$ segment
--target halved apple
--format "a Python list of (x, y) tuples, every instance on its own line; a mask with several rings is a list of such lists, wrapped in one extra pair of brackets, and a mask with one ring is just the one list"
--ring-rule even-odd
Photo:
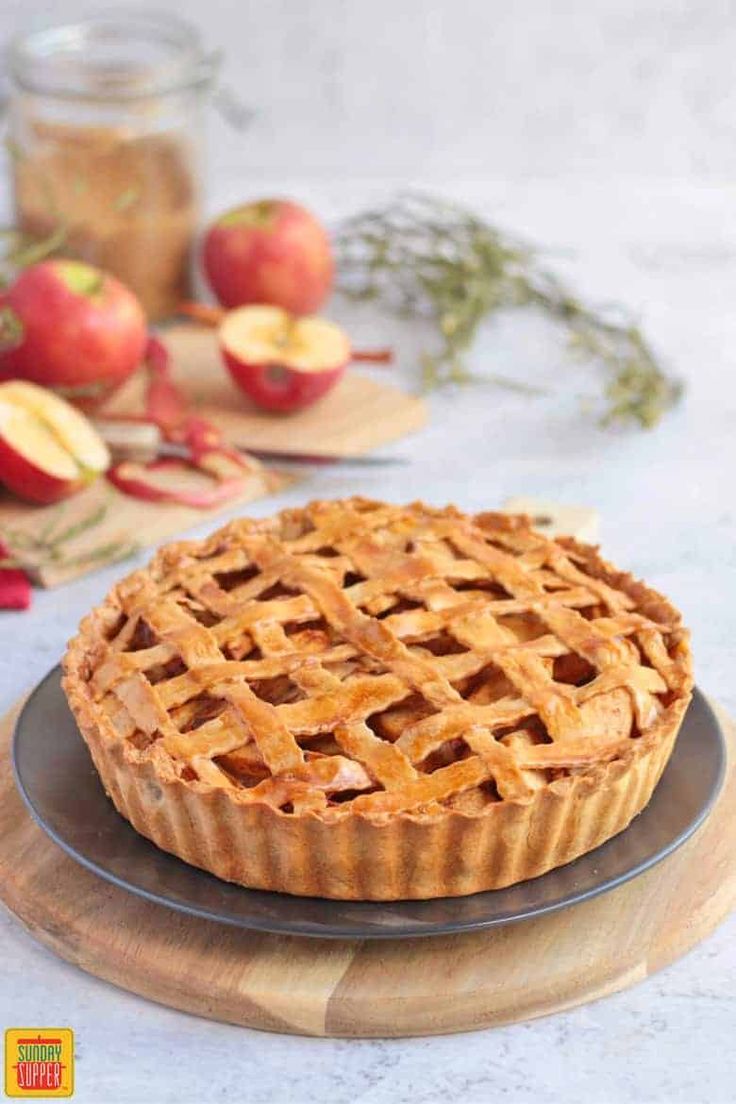
[(10, 381), (0, 385), (0, 482), (16, 494), (32, 502), (48, 504), (67, 497), (92, 481), (109, 467), (110, 457), (106, 446), (86, 417), (60, 397), (40, 386), (24, 381)]
[(351, 346), (347, 335), (336, 325), (318, 317), (298, 317), (276, 307), (264, 306), (246, 306), (227, 313), (219, 329), (219, 340), (223, 359), (233, 379), (255, 404), (268, 411), (286, 413), (301, 410), (313, 404), (337, 384), (351, 359)]

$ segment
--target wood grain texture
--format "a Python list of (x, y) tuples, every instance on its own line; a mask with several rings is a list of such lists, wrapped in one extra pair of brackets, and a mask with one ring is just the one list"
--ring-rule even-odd
[[(221, 363), (215, 336), (211, 330), (191, 324), (178, 324), (167, 328), (163, 336), (171, 352), (175, 379), (200, 415), (217, 425), (231, 442), (240, 447), (308, 453), (317, 452), (335, 456), (364, 453), (421, 428), (427, 420), (427, 407), (424, 401), (393, 386), (391, 367), (385, 369), (386, 380), (377, 381), (351, 367), (334, 390), (312, 407), (287, 416), (270, 414), (258, 410), (234, 384)], [(142, 407), (143, 380), (135, 376), (105, 408), (104, 414), (137, 412)]]
[[(332, 455), (360, 454), (421, 428), (428, 416), (424, 401), (390, 385), (350, 372), (333, 392), (311, 409), (289, 416), (270, 415), (256, 410), (232, 383), (220, 361), (213, 332), (189, 325), (169, 327), (165, 335), (175, 366), (175, 379), (197, 413), (217, 425), (231, 442), (237, 446), (307, 453), (320, 452)], [(266, 468), (253, 474), (239, 496), (214, 509), (202, 510), (171, 504), (149, 503), (124, 495), (102, 480), (62, 504), (64, 528), (90, 515), (105, 502), (108, 507), (104, 520), (64, 547), (66, 557), (73, 561), (105, 546), (127, 542), (132, 538), (150, 548), (212, 518), (214, 529), (216, 517), (239, 503), (244, 504), (279, 490), (296, 476)], [(40, 507), (21, 502), (0, 488), (0, 533), (13, 548), (9, 535), (16, 529), (39, 535), (60, 507)], [(115, 559), (109, 555), (65, 565), (50, 563), (34, 571), (34, 581), (45, 587), (56, 586)], [(142, 413), (144, 382), (139, 373), (105, 406), (104, 416)], [(206, 487), (207, 478), (198, 481)]]
[(379, 942), (326, 941), (253, 933), (190, 917), (140, 899), (99, 879), (68, 858), (31, 820), (15, 788), (9, 761), (9, 742), (16, 709), (0, 722), (0, 898), (39, 941), (82, 969), (154, 1001), (201, 1016), (266, 1030), (299, 1034), (359, 1037), (426, 1035), (470, 1030), (533, 1018), (605, 996), (637, 982), (676, 959), (711, 932), (736, 904), (736, 728), (719, 712), (729, 739), (729, 768), (723, 792), (709, 819), (692, 839), (660, 865), (609, 894), (557, 914), (485, 932), (438, 938)]
[[(217, 508), (204, 510), (178, 505), (146, 502), (120, 493), (102, 478), (87, 489), (58, 505), (41, 507), (22, 502), (0, 489), (0, 533), (13, 550), (12, 533), (17, 530), (37, 535), (52, 523), (55, 531), (72, 526), (105, 508), (104, 516), (98, 523), (64, 544), (64, 556), (68, 563), (49, 562), (36, 567), (29, 560), (29, 570), (35, 583), (45, 588), (54, 587), (120, 558), (109, 550), (116, 546), (127, 546), (132, 540), (137, 546), (152, 547), (210, 519), (214, 530), (217, 517), (238, 504), (245, 504), (275, 492), (294, 478), (263, 467), (250, 476), (239, 494)], [(18, 558), (25, 561), (22, 550), (17, 550)], [(204, 486), (208, 481), (204, 476), (200, 482)], [(121, 565), (121, 576), (126, 569)]]

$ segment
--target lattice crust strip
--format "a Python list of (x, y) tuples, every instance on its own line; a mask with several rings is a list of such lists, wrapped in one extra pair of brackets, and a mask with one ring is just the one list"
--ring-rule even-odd
[(123, 623), (103, 648), (91, 677), (92, 687), (120, 734), (144, 754), (166, 754), (183, 776), (238, 792), (238, 800), (264, 802), (288, 811), (337, 815), (348, 806), (362, 814), (478, 807), (489, 801), (527, 802), (545, 781), (619, 756), (652, 725), (686, 676), (682, 630), (678, 622), (660, 623), (638, 609), (634, 598), (592, 569), (586, 550), (539, 536), (524, 520), (491, 514), (472, 519), (455, 512), (350, 501), (317, 504), (271, 523), (235, 522), (205, 543), (165, 548), (151, 571), (139, 572), (118, 588)]

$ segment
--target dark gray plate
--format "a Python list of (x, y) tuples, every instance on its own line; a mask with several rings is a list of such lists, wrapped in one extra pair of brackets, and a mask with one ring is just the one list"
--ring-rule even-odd
[(433, 935), (479, 929), (541, 915), (581, 901), (611, 889), (648, 869), (684, 842), (705, 818), (720, 790), (725, 768), (725, 742), (716, 718), (703, 696), (697, 691), (687, 715), (674, 752), (650, 804), (625, 832), (578, 860), (541, 877), (506, 889), (461, 898), (385, 903), (331, 901), (249, 890), (226, 883), (164, 852), (138, 834), (119, 816), (104, 792), (61, 689), (59, 668), (55, 668), (34, 690), (21, 713), (15, 730), (13, 755), (17, 786), (36, 821), (67, 854), (108, 881), (157, 903), (198, 916), (246, 928), (325, 938), (380, 938)]

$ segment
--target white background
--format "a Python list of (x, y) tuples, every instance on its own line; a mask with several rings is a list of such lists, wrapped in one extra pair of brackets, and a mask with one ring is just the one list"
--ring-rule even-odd
[[(255, 173), (421, 177), (471, 176), (513, 178), (570, 174), (601, 178), (625, 175), (727, 179), (736, 169), (734, 58), (736, 54), (736, 7), (727, 0), (397, 0), (160, 0), (152, 6), (199, 22), (208, 45), (225, 51), (225, 79), (258, 114), (250, 135), (235, 142), (218, 129), (217, 157)], [(41, 0), (2, 0), (2, 33), (9, 35), (29, 25), (90, 10), (95, 5)]]

